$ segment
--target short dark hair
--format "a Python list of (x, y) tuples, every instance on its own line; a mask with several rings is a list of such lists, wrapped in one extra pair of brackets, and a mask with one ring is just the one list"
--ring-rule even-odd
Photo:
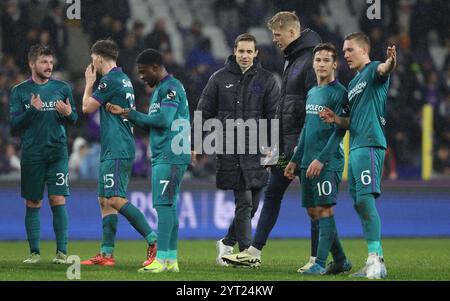
[(256, 38), (252, 35), (248, 33), (245, 33), (240, 35), (235, 39), (234, 46), (235, 50), (236, 49), (239, 42), (244, 41), (253, 42), (255, 46), (255, 49), (257, 49), (257, 43)]
[(314, 48), (313, 53), (313, 58), (317, 52), (322, 51), (328, 51), (332, 53), (333, 62), (338, 60), (338, 56), (336, 48), (333, 44), (329, 43), (320, 43)]
[(40, 56), (54, 56), (54, 52), (52, 48), (48, 46), (39, 44), (35, 45), (33, 45), (30, 49), (28, 53), (28, 58), (29, 62), (35, 62), (38, 58)]
[(117, 43), (111, 39), (105, 39), (103, 40), (99, 40), (96, 42), (94, 44), (91, 48), (91, 53), (98, 55), (110, 60), (117, 61), (119, 55), (119, 51)]
[(370, 50), (371, 44), (370, 39), (367, 35), (362, 32), (355, 32), (345, 36), (344, 41), (347, 40), (356, 40), (358, 43), (367, 45), (369, 48)]
[(136, 62), (137, 64), (146, 65), (156, 65), (160, 66), (164, 65), (162, 53), (154, 49), (146, 49), (138, 55)]

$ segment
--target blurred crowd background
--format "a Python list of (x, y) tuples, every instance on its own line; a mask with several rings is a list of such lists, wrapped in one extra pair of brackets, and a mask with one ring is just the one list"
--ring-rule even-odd
[[(120, 45), (119, 64), (132, 79), (135, 88), (137, 109), (147, 112), (150, 90), (139, 81), (135, 68), (135, 58), (144, 48), (157, 48), (164, 54), (168, 70), (182, 81), (187, 91), (191, 112), (195, 109), (200, 95), (211, 74), (222, 67), (227, 56), (231, 54), (235, 36), (248, 31), (257, 37), (259, 45), (259, 58), (265, 68), (280, 76), (284, 61), (283, 56), (272, 42), (271, 33), (265, 25), (272, 15), (281, 10), (296, 11), (300, 18), (302, 27), (314, 29), (326, 42), (331, 42), (341, 49), (344, 35), (356, 31), (364, 31), (372, 40), (371, 58), (384, 61), (386, 46), (396, 44), (398, 53), (398, 68), (392, 77), (388, 100), (387, 137), (389, 146), (384, 171), (384, 179), (420, 179), (421, 149), (422, 106), (430, 103), (434, 110), (434, 177), (450, 177), (450, 41), (449, 28), (450, 2), (446, 0), (417, 0), (381, 1), (381, 19), (369, 20), (366, 14), (369, 4), (362, 0), (125, 0), (81, 0), (81, 20), (68, 20), (66, 1), (48, 0), (7, 0), (0, 3), (0, 179), (20, 179), (20, 139), (10, 135), (9, 120), (9, 95), (12, 87), (28, 78), (27, 52), (31, 45), (38, 43), (51, 45), (55, 49), (57, 61), (53, 77), (68, 81), (72, 86), (79, 114), (78, 125), (69, 128), (70, 170), (72, 179), (97, 179), (100, 149), (99, 142), (99, 114), (81, 115), (81, 102), (84, 89), (84, 71), (90, 60), (89, 48), (96, 39), (110, 37)], [(134, 177), (147, 178), (150, 172), (147, 133), (136, 130), (136, 156), (133, 172)], [(187, 176), (202, 179), (215, 177), (214, 157), (203, 156), (196, 167), (191, 167)], [(342, 57), (337, 77), (345, 86), (351, 79), (352, 75)]]

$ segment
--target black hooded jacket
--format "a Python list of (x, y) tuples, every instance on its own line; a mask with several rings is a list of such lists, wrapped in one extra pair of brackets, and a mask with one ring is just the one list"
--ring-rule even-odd
[(285, 56), (285, 66), (282, 78), (281, 95), (279, 106), (277, 112), (277, 116), (280, 120), (280, 146), (279, 150), (280, 154), (285, 154), (288, 160), (292, 157), (294, 148), (297, 144), (299, 136), (305, 120), (305, 109), (307, 94), (310, 89), (317, 83), (315, 74), (313, 68), (313, 51), (314, 47), (321, 43), (321, 38), (317, 33), (309, 29), (305, 29), (301, 34), (300, 38), (294, 41), (284, 50)]
[[(203, 120), (214, 118), (219, 119), (223, 126), (223, 154), (217, 154), (217, 171), (216, 180), (217, 188), (238, 190), (243, 188), (250, 189), (257, 189), (266, 186), (268, 174), (261, 162), (262, 155), (259, 150), (259, 146), (255, 145), (257, 154), (249, 154), (249, 136), (258, 137), (258, 132), (245, 131), (245, 145), (241, 142), (237, 144), (236, 129), (234, 133), (234, 145), (227, 143), (233, 146), (234, 150), (233, 154), (226, 154), (227, 145), (226, 134), (226, 120), (244, 119), (242, 121), (255, 120), (259, 126), (259, 119), (267, 119), (270, 125), (270, 120), (274, 118), (279, 98), (279, 86), (273, 74), (263, 68), (256, 58), (253, 66), (243, 74), (234, 56), (230, 56), (225, 63), (225, 67), (217, 71), (212, 75), (203, 91), (196, 110), (202, 112)], [(244, 154), (237, 154), (237, 148), (244, 150)]]

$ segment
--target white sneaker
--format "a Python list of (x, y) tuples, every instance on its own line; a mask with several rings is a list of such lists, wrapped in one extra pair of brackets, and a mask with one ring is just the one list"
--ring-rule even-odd
[(261, 264), (261, 258), (260, 256), (256, 256), (252, 254), (247, 250), (249, 249), (245, 249), (245, 250), (239, 253), (235, 254), (226, 255), (222, 257), (223, 260), (229, 264), (231, 264), (235, 266), (243, 266), (256, 268), (260, 266)]
[(387, 276), (387, 272), (386, 268), (384, 264), (384, 259), (375, 254), (370, 254), (366, 262), (366, 263), (365, 267), (350, 276), (351, 277), (355, 277), (362, 278), (364, 277), (370, 279), (379, 279), (383, 278)]
[(366, 277), (370, 279), (380, 279), (386, 277), (387, 273), (386, 269), (386, 265), (384, 268), (384, 272), (383, 269), (382, 264), (382, 260), (384, 261), (382, 258), (375, 254), (371, 255), (367, 258), (366, 265)]
[(366, 277), (369, 279), (381, 279), (382, 277), (382, 267), (380, 257), (377, 255), (369, 255), (369, 256), (366, 263), (367, 268), (366, 271)]
[(23, 263), (28, 264), (35, 264), (40, 261), (40, 255), (36, 253), (31, 253), (29, 257), (23, 261)]
[(216, 245), (217, 255), (216, 261), (218, 265), (223, 266), (228, 266), (228, 263), (223, 260), (222, 257), (226, 255), (230, 255), (233, 254), (233, 248), (234, 247), (225, 245), (222, 241), (224, 239), (220, 239), (222, 240), (217, 241)]
[(308, 262), (297, 270), (298, 273), (303, 273), (305, 271), (310, 269), (315, 263), (316, 257), (311, 256)]
[(52, 261), (53, 264), (68, 264), (67, 259), (67, 255), (63, 253), (60, 251), (58, 251), (55, 257)]

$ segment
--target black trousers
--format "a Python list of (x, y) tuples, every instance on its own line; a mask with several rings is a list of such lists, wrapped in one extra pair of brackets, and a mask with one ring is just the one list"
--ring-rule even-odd
[(258, 208), (259, 205), (262, 188), (258, 189), (246, 190), (243, 188), (238, 190), (234, 190), (235, 202), (235, 215), (227, 234), (223, 241), (224, 245), (234, 246), (237, 242), (239, 247), (239, 251), (242, 251), (246, 249), (251, 245), (252, 239), (251, 221)]

